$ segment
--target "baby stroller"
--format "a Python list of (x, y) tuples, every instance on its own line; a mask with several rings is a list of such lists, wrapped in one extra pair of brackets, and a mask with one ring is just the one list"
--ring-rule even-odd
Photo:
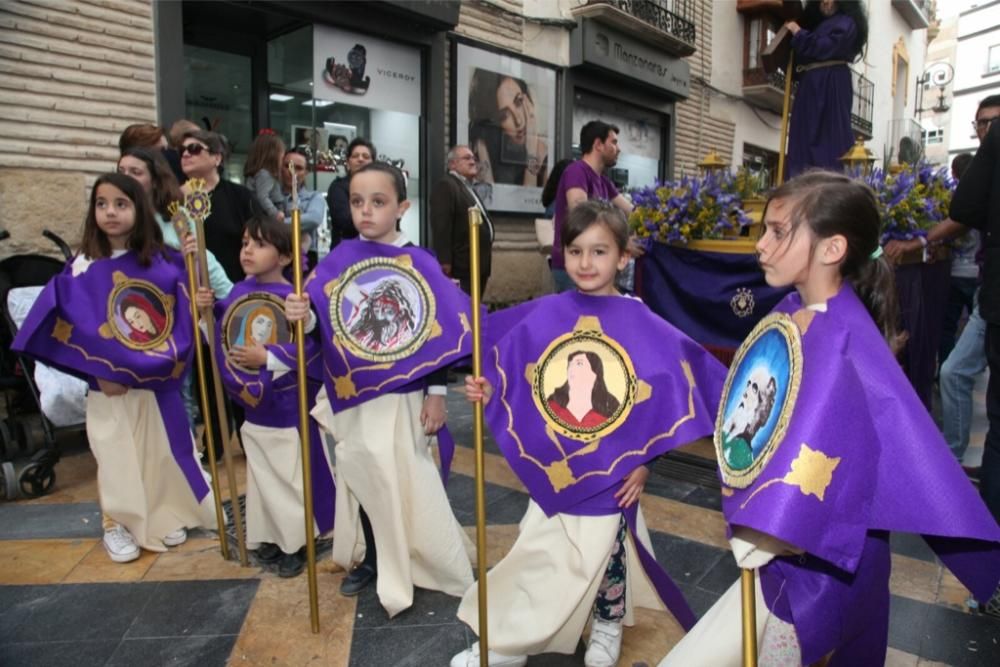
[[(7, 414), (0, 422), (0, 497), (12, 500), (21, 495), (30, 498), (42, 496), (51, 490), (55, 482), (55, 466), (60, 457), (55, 436), (63, 430), (82, 428), (82, 407), (77, 410), (62, 410), (56, 424), (43, 411), (43, 401), (38, 378), (48, 378), (49, 387), (71, 386), (70, 397), (61, 400), (79, 404), (87, 386), (81, 381), (35, 363), (31, 359), (11, 352), (11, 344), (21, 322), (43, 286), (65, 267), (64, 261), (41, 255), (16, 255), (0, 260), (0, 302), (3, 313), (3, 323), (0, 327), (0, 385)], [(57, 245), (68, 262), (73, 257), (70, 247), (54, 233), (44, 229), (43, 235)], [(66, 424), (66, 414), (72, 414), (76, 423)], [(9, 232), (1, 230), (0, 241), (9, 238)]]

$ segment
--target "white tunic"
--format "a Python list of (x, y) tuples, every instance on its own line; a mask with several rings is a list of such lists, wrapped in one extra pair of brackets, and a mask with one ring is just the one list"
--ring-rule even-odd
[(335, 439), (336, 482), (337, 490), (334, 532), (333, 561), (348, 569), (363, 557), (365, 549), (359, 518), (359, 504), (370, 518), (377, 545), (377, 592), (381, 603), (391, 617), (412, 606), (414, 586), (441, 591), (458, 597), (473, 583), (470, 555), (471, 544), (452, 512), (420, 420), (424, 392), (385, 394), (339, 413), (333, 414), (324, 386), (319, 393), (313, 416)]
[[(574, 653), (592, 611), (619, 529), (621, 515), (587, 516), (557, 514), (549, 518), (532, 499), (521, 522), (519, 535), (511, 550), (487, 575), (487, 587), (490, 649), (508, 655), (530, 655), (552, 652), (568, 654)], [(665, 608), (639, 562), (631, 535), (626, 532), (626, 625), (634, 625), (635, 606), (660, 610)], [(478, 633), (478, 586), (472, 586), (464, 595), (457, 616)], [(647, 529), (640, 509), (637, 528), (641, 542), (652, 552)]]

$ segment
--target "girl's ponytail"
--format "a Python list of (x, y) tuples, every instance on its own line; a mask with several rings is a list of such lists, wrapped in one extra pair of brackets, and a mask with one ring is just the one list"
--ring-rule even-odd
[(894, 354), (898, 354), (907, 340), (907, 333), (899, 331), (899, 309), (895, 281), (895, 270), (882, 255), (862, 263), (853, 276), (845, 276), (852, 284), (856, 293), (866, 308)]

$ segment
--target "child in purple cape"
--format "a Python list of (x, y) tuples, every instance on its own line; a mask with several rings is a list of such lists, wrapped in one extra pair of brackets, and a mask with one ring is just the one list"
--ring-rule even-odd
[[(810, 172), (787, 182), (772, 194), (764, 210), (765, 233), (756, 245), (768, 284), (797, 288), (758, 325), (738, 351), (723, 394), (715, 438), (722, 479), (723, 507), (737, 564), (757, 572), (757, 629), (761, 665), (808, 665), (827, 659), (830, 666), (884, 665), (888, 638), (891, 558), (889, 531), (920, 533), (943, 562), (978, 599), (987, 600), (1000, 579), (1000, 529), (983, 505), (900, 369), (890, 346), (898, 344), (892, 270), (880, 254), (878, 208), (873, 190), (862, 183), (831, 172)], [(740, 587), (738, 581), (660, 663), (661, 667), (741, 664)], [(740, 453), (730, 449), (735, 440), (743, 444)], [(766, 415), (753, 419), (761, 406)]]
[(94, 185), (79, 254), (43, 290), (14, 341), (13, 348), (88, 381), (86, 417), (87, 437), (98, 466), (98, 485), (101, 508), (108, 520), (102, 542), (112, 561), (123, 563), (139, 559), (141, 549), (160, 552), (187, 540), (187, 528), (213, 524), (211, 490), (206, 476), (197, 462), (194, 440), (181, 399), (181, 379), (190, 357), (193, 332), (185, 276), (179, 256), (165, 247), (149, 198), (138, 181), (124, 174), (112, 173), (99, 176)]

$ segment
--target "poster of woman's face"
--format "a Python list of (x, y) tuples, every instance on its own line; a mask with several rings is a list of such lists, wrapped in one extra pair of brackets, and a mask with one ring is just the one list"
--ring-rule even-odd
[(540, 195), (553, 160), (555, 129), (555, 73), (551, 69), (526, 63), (513, 56), (502, 55), (460, 44), (456, 48), (456, 143), (469, 145), (479, 160), (478, 182), (491, 185), (492, 198), (485, 204), (492, 210), (531, 212), (541, 212)]
[(138, 349), (150, 349), (159, 345), (170, 335), (170, 321), (163, 294), (145, 283), (131, 281), (118, 289), (112, 294), (113, 308), (112, 329), (116, 337), (131, 347)]

